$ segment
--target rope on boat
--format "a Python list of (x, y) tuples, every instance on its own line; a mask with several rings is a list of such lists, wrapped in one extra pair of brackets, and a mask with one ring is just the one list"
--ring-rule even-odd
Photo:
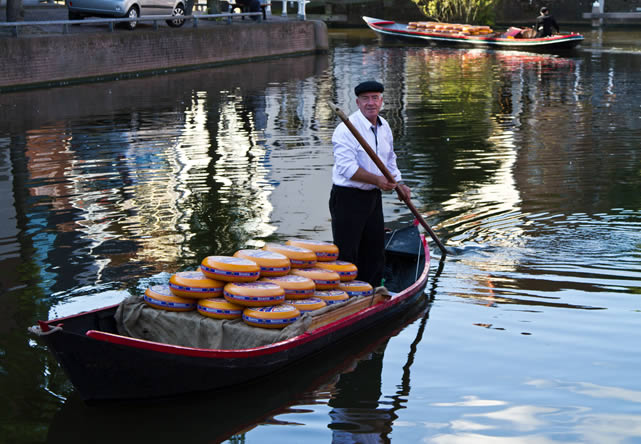
[(50, 330), (46, 332), (42, 331), (43, 330), (39, 327), (41, 326), (33, 325), (35, 326), (28, 327), (27, 330), (31, 333), (38, 336), (45, 336), (49, 335), (58, 331), (63, 331), (62, 327), (58, 326), (50, 326)]

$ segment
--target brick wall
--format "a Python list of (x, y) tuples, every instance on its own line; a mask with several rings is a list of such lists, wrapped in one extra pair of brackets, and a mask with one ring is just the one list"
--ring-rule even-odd
[(224, 25), (193, 29), (187, 24), (182, 29), (140, 30), (133, 32), (93, 33), (12, 38), (0, 38), (0, 90), (80, 81), (97, 77), (114, 78), (139, 73), (143, 74), (166, 70), (177, 70), (289, 55), (310, 53), (328, 50), (327, 30), (323, 22), (307, 21), (282, 22)]

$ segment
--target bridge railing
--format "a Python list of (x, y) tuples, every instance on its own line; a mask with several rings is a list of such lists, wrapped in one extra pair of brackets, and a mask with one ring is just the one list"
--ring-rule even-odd
[(194, 28), (198, 27), (200, 22), (205, 20), (226, 19), (227, 23), (232, 23), (233, 18), (248, 17), (257, 17), (258, 22), (262, 20), (262, 12), (250, 12), (246, 13), (199, 14), (186, 16), (164, 15), (143, 16), (137, 17), (134, 21), (130, 18), (91, 18), (79, 20), (58, 20), (18, 22), (0, 22), (0, 30), (5, 29), (10, 29), (14, 37), (20, 36), (20, 30), (28, 27), (61, 25), (63, 34), (69, 33), (69, 27), (73, 25), (90, 24), (107, 24), (110, 32), (114, 31), (115, 25), (123, 23), (134, 22), (151, 22), (154, 30), (158, 29), (160, 23), (170, 20), (180, 20), (191, 21)]

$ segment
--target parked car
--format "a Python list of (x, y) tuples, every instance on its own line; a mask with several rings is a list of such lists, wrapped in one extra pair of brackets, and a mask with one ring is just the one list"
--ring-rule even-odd
[[(126, 23), (126, 27), (132, 31), (137, 25), (136, 19), (141, 16), (159, 15), (185, 16), (185, 2), (192, 0), (66, 0), (69, 20), (78, 20), (86, 17), (129, 18), (134, 19)], [(181, 27), (185, 21), (181, 19), (174, 19), (172, 20), (167, 20), (167, 24), (172, 27)]]

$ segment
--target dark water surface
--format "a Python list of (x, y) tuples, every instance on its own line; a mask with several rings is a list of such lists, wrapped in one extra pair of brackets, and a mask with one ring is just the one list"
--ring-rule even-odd
[[(0, 95), (0, 361), (0, 441), (10, 443), (57, 442), (298, 442), (557, 443), (641, 443), (641, 45), (641, 31), (617, 29), (585, 30), (586, 43), (569, 56), (382, 45), (369, 30), (333, 31), (330, 55), (294, 58), (149, 78)], [(436, 259), (425, 300), (400, 323), (361, 336), (335, 350), (277, 376), (231, 392), (154, 403), (88, 407), (81, 402), (47, 350), (26, 332), (36, 321), (114, 303), (179, 270), (195, 267), (203, 257), (292, 236), (331, 239), (327, 202), (331, 179), (331, 133), (338, 122), (326, 104), (335, 101), (346, 111), (354, 110), (353, 86), (367, 77), (386, 83), (384, 114), (393, 127), (402, 172), (413, 191), (414, 202), (452, 251), (438, 275)], [(391, 195), (385, 197), (385, 217), (391, 226), (412, 221), (411, 213)]]

